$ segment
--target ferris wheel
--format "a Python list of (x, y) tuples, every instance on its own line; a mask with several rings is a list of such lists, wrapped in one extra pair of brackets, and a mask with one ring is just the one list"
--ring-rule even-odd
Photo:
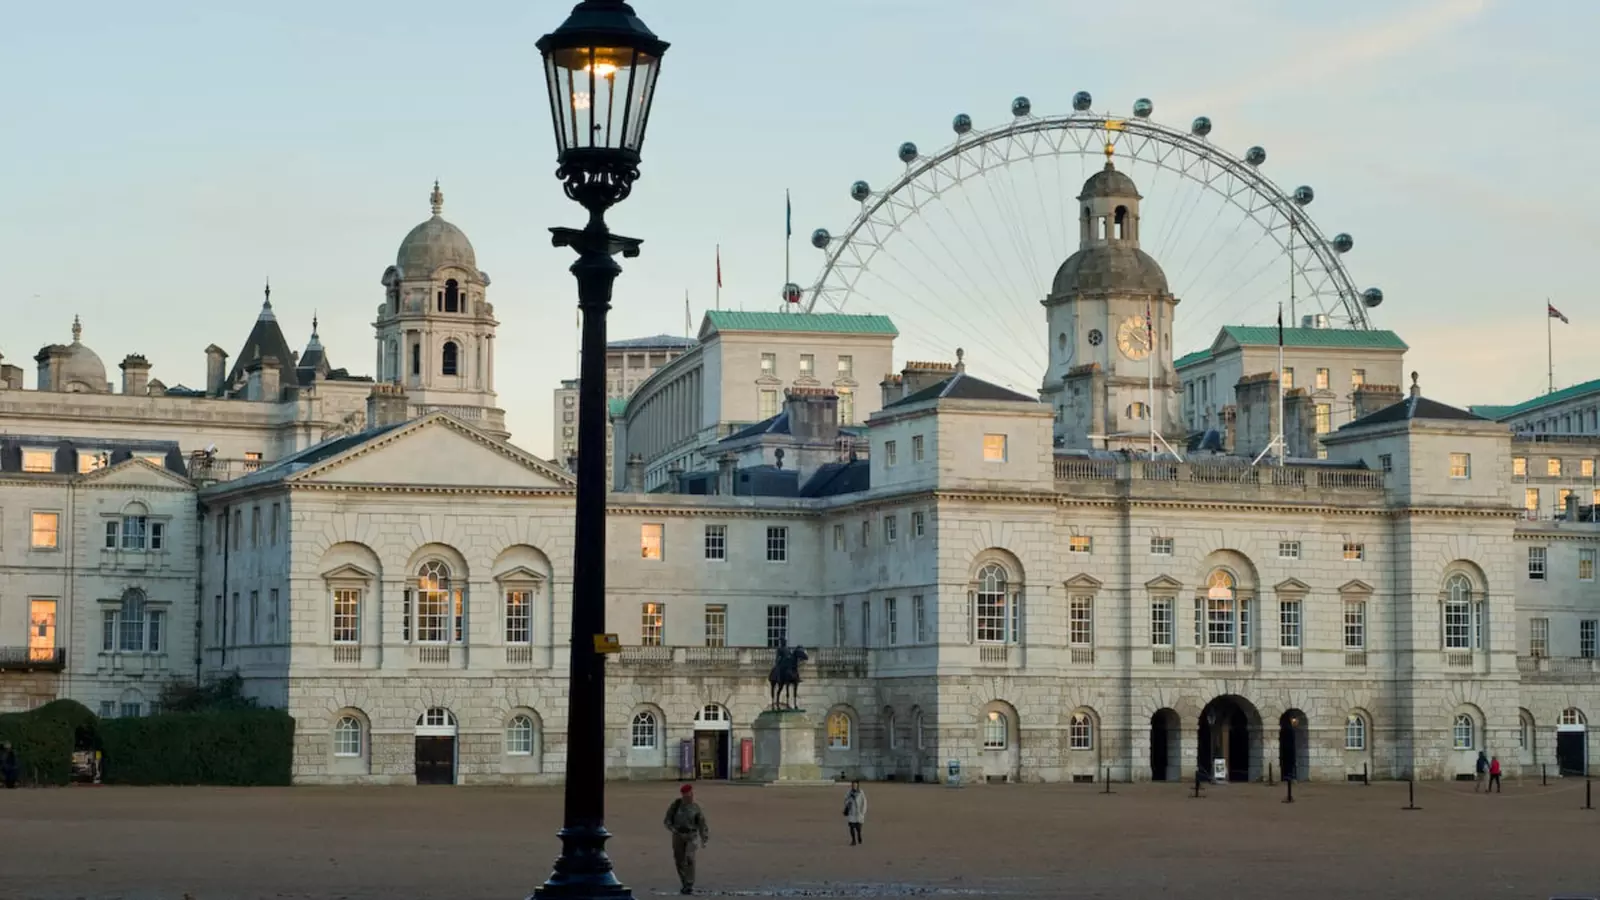
[(822, 268), (809, 289), (786, 284), (784, 298), (808, 311), (889, 314), (900, 329), (902, 356), (947, 359), (960, 344), (975, 367), (1023, 391), (1035, 389), (1048, 361), (1041, 300), (1047, 295), (1052, 274), (1079, 245), (1076, 194), (1103, 154), (1134, 179), (1144, 197), (1142, 245), (1165, 269), (1173, 293), (1180, 298), (1175, 351), (1208, 347), (1222, 325), (1270, 324), (1281, 302), (1286, 326), (1372, 329), (1370, 311), (1384, 300), (1378, 287), (1358, 288), (1343, 263), (1355, 242), (1346, 231), (1329, 236), (1311, 219), (1312, 186), (1283, 189), (1264, 173), (1267, 151), (1254, 145), (1238, 157), (1211, 141), (1213, 122), (1200, 115), (1184, 130), (1153, 121), (1153, 101), (1137, 99), (1128, 117), (1093, 111), (1091, 94), (1079, 91), (1068, 115), (1034, 116), (1029, 98), (1013, 99), (1010, 123), (978, 130), (967, 113), (953, 117), (954, 142), (929, 154), (908, 140), (897, 149), (904, 171), (880, 190), (860, 179), (848, 191), (860, 209), (843, 231), (814, 230), (810, 243), (825, 254)]

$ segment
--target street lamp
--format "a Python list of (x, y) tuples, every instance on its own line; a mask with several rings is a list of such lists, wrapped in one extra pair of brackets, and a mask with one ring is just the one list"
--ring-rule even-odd
[(583, 316), (578, 416), (577, 485), (564, 814), (561, 852), (547, 881), (533, 893), (535, 900), (578, 898), (632, 898), (632, 894), (616, 877), (604, 846), (610, 835), (604, 827), (605, 753), (605, 663), (601, 637), (605, 631), (605, 395), (606, 323), (614, 281), (621, 269), (613, 256), (637, 257), (641, 241), (612, 234), (603, 219), (606, 209), (626, 198), (639, 174), (640, 156), (663, 54), (669, 45), (650, 32), (624, 0), (583, 0), (559, 28), (539, 40), (558, 152), (558, 174), (567, 195), (588, 210), (589, 220), (583, 229), (551, 228), (554, 246), (573, 248), (579, 257), (570, 270), (578, 281), (579, 308)]

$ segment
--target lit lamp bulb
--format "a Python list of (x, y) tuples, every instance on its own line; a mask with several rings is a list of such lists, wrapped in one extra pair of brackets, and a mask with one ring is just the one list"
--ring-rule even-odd
[(615, 64), (604, 62), (599, 62), (588, 68), (598, 77), (603, 78), (609, 78), (615, 75), (617, 68)]

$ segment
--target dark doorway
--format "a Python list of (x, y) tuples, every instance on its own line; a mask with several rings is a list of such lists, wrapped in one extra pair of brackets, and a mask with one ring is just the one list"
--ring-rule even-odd
[(1305, 714), (1297, 709), (1289, 709), (1280, 717), (1279, 730), (1279, 764), (1281, 776), (1284, 780), (1302, 781), (1306, 779), (1309, 773), (1309, 739), (1308, 724)]
[(1576, 730), (1558, 730), (1556, 738), (1556, 752), (1559, 771), (1561, 775), (1587, 775), (1586, 746), (1586, 731)]
[(1250, 781), (1252, 766), (1252, 742), (1259, 734), (1259, 727), (1253, 727), (1253, 710), (1248, 710), (1239, 699), (1231, 696), (1222, 696), (1211, 701), (1202, 712), (1198, 727), (1196, 755), (1196, 764), (1203, 780), (1213, 780), (1213, 759), (1224, 759), (1228, 781)]
[(1151, 776), (1153, 781), (1181, 781), (1182, 776), (1179, 770), (1181, 754), (1178, 750), (1181, 731), (1177, 714), (1172, 709), (1161, 709), (1152, 716), (1150, 726), (1150, 746)]
[(451, 785), (455, 783), (455, 738), (440, 736), (416, 736), (415, 741), (415, 766), (416, 784), (421, 785)]
[(694, 743), (695, 763), (695, 777), (699, 779), (727, 779), (729, 775), (729, 747), (731, 735), (730, 731), (696, 731)]

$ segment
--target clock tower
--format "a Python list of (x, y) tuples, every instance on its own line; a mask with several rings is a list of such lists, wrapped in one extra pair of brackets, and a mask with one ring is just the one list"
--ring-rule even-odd
[[(1149, 450), (1152, 430), (1176, 446), (1183, 438), (1176, 375), (1172, 363), (1172, 325), (1177, 299), (1171, 294), (1161, 266), (1139, 247), (1141, 198), (1133, 181), (1111, 162), (1113, 147), (1107, 144), (1105, 168), (1087, 179), (1077, 199), (1080, 212), (1080, 248), (1059, 267), (1050, 294), (1043, 300), (1049, 331), (1050, 363), (1041, 388), (1041, 400), (1054, 407), (1056, 445), (1076, 449)], [(1165, 451), (1158, 439), (1157, 452)]]

